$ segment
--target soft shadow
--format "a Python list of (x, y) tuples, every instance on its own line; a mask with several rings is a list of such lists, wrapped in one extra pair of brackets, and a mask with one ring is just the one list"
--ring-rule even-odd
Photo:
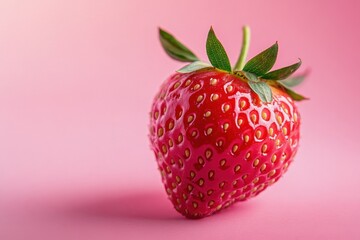
[(83, 199), (79, 201), (68, 209), (67, 213), (78, 216), (83, 217), (110, 219), (129, 220), (133, 219), (144, 220), (180, 220), (184, 218), (176, 212), (171, 203), (167, 198), (166, 194), (158, 191), (150, 191), (146, 192), (142, 191), (136, 191), (120, 194), (116, 194), (103, 196), (93, 197), (87, 200)]
[[(56, 208), (67, 217), (76, 218), (83, 218), (96, 220), (127, 221), (131, 220), (138, 221), (148, 220), (155, 221), (182, 221), (187, 222), (188, 220), (174, 209), (172, 204), (168, 199), (165, 193), (158, 190), (154, 191), (140, 189), (120, 193), (99, 193), (95, 195), (78, 197), (76, 200), (68, 201), (59, 208)], [(252, 209), (257, 204), (253, 200), (235, 204), (227, 209), (225, 209), (209, 217), (189, 221), (189, 223), (193, 221), (202, 222), (214, 221), (220, 218), (223, 219), (235, 217), (240, 218), (248, 211)]]

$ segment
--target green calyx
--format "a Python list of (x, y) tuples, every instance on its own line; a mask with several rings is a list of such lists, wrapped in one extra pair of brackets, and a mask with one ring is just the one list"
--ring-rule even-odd
[(248, 83), (250, 88), (258, 95), (262, 102), (269, 103), (273, 100), (271, 86), (282, 89), (295, 101), (299, 101), (307, 99), (307, 98), (295, 92), (291, 88), (301, 83), (305, 79), (305, 74), (293, 77), (290, 76), (301, 66), (301, 59), (296, 63), (276, 70), (270, 71), (276, 62), (278, 51), (278, 44), (277, 42), (270, 47), (255, 56), (246, 62), (247, 55), (250, 41), (250, 29), (246, 25), (243, 29), (243, 39), (241, 51), (238, 59), (233, 68), (232, 68), (226, 52), (223, 46), (217, 37), (212, 27), (209, 30), (206, 43), (206, 51), (210, 64), (199, 60), (193, 52), (179, 41), (172, 35), (162, 29), (159, 29), (160, 41), (166, 53), (172, 58), (179, 61), (190, 63), (177, 71), (181, 73), (188, 73), (204, 69), (216, 68), (229, 73), (239, 76)]

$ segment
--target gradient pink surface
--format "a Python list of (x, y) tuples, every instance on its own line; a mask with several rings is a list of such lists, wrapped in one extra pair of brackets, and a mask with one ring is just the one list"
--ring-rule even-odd
[[(360, 1), (223, 1), (221, 6), (219, 1), (136, 1), (36, 0), (32, 1), (2, 0), (0, 6), (0, 240), (71, 239), (269, 239), (360, 239), (359, 220), (360, 216), (359, 105), (360, 80), (357, 72), (360, 49)], [(279, 40), (280, 48), (277, 66), (292, 64), (299, 56), (303, 61), (302, 70), (311, 69), (311, 75), (298, 90), (312, 99), (298, 104), (303, 120), (300, 151), (288, 173), (276, 184), (257, 197), (203, 220), (186, 220), (175, 211), (166, 197), (147, 138), (148, 114), (152, 99), (162, 81), (182, 64), (169, 59), (160, 47), (156, 27), (161, 26), (173, 33), (205, 59), (205, 41), (208, 29), (212, 24), (234, 63), (241, 44), (241, 26), (248, 23), (252, 29), (250, 57)]]

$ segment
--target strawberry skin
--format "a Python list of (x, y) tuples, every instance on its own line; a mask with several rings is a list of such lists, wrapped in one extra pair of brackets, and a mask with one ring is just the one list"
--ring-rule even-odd
[(271, 102), (265, 104), (255, 92), (251, 90), (244, 77), (216, 69), (209, 69), (185, 73), (177, 73), (171, 76), (161, 87), (152, 104), (150, 126), (150, 140), (152, 149), (155, 154), (157, 162), (167, 194), (177, 211), (189, 218), (199, 218), (207, 216), (227, 207), (238, 201), (243, 201), (257, 195), (279, 179), (286, 172), (298, 149), (300, 120), (299, 113), (292, 99), (280, 88), (271, 87), (273, 98)]

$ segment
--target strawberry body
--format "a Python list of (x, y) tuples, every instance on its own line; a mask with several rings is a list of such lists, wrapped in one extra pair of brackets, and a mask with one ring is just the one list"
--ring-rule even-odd
[(284, 173), (293, 160), (298, 148), (300, 120), (299, 114), (292, 99), (283, 91), (279, 88), (271, 87), (273, 98), (271, 102), (264, 103), (255, 92), (251, 90), (244, 77), (215, 69), (207, 69), (186, 73), (177, 73), (168, 78), (160, 89), (152, 104), (150, 126), (150, 140), (167, 194), (177, 211), (189, 218), (198, 218), (210, 215), (228, 206), (237, 201), (243, 201), (257, 195), (279, 179)]

